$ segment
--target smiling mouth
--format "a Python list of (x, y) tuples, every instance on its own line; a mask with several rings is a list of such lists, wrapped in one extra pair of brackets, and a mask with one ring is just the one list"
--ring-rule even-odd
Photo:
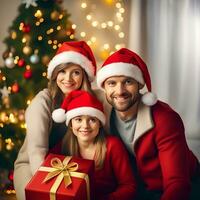
[(71, 83), (64, 83), (62, 84), (66, 87), (71, 87), (75, 84)]
[(119, 97), (114, 97), (114, 100), (121, 102), (128, 101), (126, 100), (130, 97), (128, 96), (123, 96)]
[(83, 135), (87, 135), (90, 134), (90, 131), (81, 131), (79, 132)]

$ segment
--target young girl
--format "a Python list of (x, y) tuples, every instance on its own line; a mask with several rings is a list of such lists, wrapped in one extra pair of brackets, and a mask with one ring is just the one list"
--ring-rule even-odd
[(52, 114), (53, 119), (57, 122), (60, 121), (61, 115), (63, 120), (66, 120), (66, 125), (70, 128), (68, 128), (66, 136), (63, 140), (62, 150), (58, 148), (56, 153), (62, 153), (67, 155), (78, 156), (85, 159), (90, 159), (95, 161), (95, 200), (109, 200), (113, 199), (130, 200), (134, 199), (136, 192), (136, 183), (132, 173), (132, 171), (126, 150), (119, 139), (113, 136), (106, 136), (102, 126), (105, 125), (105, 117), (102, 104), (93, 96), (87, 92), (79, 90), (80, 91), (72, 91), (64, 100), (60, 109), (55, 110)]
[(45, 156), (49, 149), (55, 145), (64, 135), (66, 131), (66, 127), (63, 124), (59, 125), (52, 123), (51, 113), (72, 90), (82, 89), (91, 92), (90, 81), (92, 81), (96, 72), (96, 62), (90, 47), (83, 41), (79, 41), (77, 42), (65, 42), (58, 50), (56, 54), (50, 62), (48, 68), (48, 74), (49, 82), (48, 89), (44, 89), (36, 95), (27, 109), (25, 114), (25, 118), (27, 126), (27, 134), (23, 145), (19, 152), (17, 160), (15, 161), (14, 174), (14, 184), (18, 200), (25, 200), (25, 195), (24, 188), (43, 161)]

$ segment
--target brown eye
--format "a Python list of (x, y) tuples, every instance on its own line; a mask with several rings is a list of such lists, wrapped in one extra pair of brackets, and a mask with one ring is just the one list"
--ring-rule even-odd
[(80, 76), (81, 72), (80, 70), (74, 70), (72, 73), (73, 76)]

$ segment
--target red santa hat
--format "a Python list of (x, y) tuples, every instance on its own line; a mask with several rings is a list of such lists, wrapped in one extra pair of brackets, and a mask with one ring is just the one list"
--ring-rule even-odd
[(93, 80), (96, 74), (96, 62), (93, 54), (91, 49), (87, 44), (86, 42), (82, 41), (73, 41), (69, 42), (65, 42), (61, 45), (56, 53), (56, 54), (49, 63), (47, 73), (47, 77), (50, 79), (55, 68), (59, 65), (63, 63), (73, 63), (79, 65), (84, 69), (88, 76), (90, 81), (94, 81)]
[(89, 93), (85, 91), (79, 90), (74, 90), (65, 98), (61, 106), (61, 108), (54, 110), (52, 114), (52, 117), (54, 121), (60, 123), (66, 121), (66, 125), (68, 125), (68, 124), (72, 118), (82, 115), (87, 115), (92, 116), (97, 118), (101, 121), (102, 125), (105, 125), (105, 117), (102, 104), (97, 98), (93, 96)]
[(142, 85), (144, 86), (146, 84), (148, 91), (147, 93), (143, 94), (142, 99), (143, 103), (150, 106), (155, 104), (157, 102), (157, 98), (156, 95), (151, 92), (151, 81), (149, 73), (146, 65), (142, 59), (135, 53), (128, 49), (124, 48), (123, 48), (113, 54), (109, 57), (107, 59), (104, 63), (101, 68), (97, 73), (97, 85), (98, 87), (103, 89), (103, 84), (106, 79), (113, 76), (127, 76), (133, 78), (137, 81)]

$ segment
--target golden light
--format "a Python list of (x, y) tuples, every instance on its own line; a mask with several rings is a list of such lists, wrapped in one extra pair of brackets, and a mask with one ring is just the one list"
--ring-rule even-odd
[(92, 18), (92, 16), (91, 15), (87, 15), (86, 18), (86, 19), (90, 21)]
[(77, 25), (76, 24), (72, 24), (72, 29), (76, 29)]
[(122, 14), (118, 12), (117, 11), (116, 15), (118, 18), (122, 17)]
[(40, 41), (44, 38), (42, 36), (38, 36), (38, 40)]
[(116, 3), (116, 8), (121, 8), (121, 3), (117, 2), (119, 3)]
[(116, 44), (115, 47), (116, 50), (118, 50), (122, 47), (121, 46), (120, 44)]
[(102, 23), (101, 26), (102, 28), (106, 28), (107, 26), (107, 24), (106, 23)]
[(37, 10), (34, 15), (36, 18), (41, 18), (42, 16), (43, 15), (41, 10)]
[(81, 8), (86, 8), (87, 6), (88, 5), (84, 2), (82, 3), (81, 4)]
[(11, 37), (13, 40), (17, 38), (17, 33), (14, 31), (11, 32)]
[(96, 42), (96, 37), (92, 36), (94, 37), (91, 37), (91, 41), (94, 42)]
[(117, 35), (121, 38), (124, 38), (125, 34), (122, 32), (121, 32)]
[(46, 77), (47, 75), (46, 71), (45, 73), (44, 71), (42, 74), (43, 77)]
[(85, 32), (81, 32), (80, 35), (81, 37), (85, 37), (86, 35), (86, 33)]
[(110, 48), (109, 44), (105, 44), (104, 43), (103, 48), (107, 50), (108, 49)]
[(57, 45), (53, 45), (53, 49), (57, 49)]
[(39, 21), (40, 23), (44, 22), (44, 18), (41, 18)]
[(87, 41), (87, 43), (89, 46), (93, 44), (92, 43), (89, 39), (89, 41)]
[(108, 26), (112, 27), (113, 25), (113, 21), (108, 21)]
[(60, 14), (59, 17), (60, 21), (63, 17), (63, 14)]
[(119, 11), (120, 13), (124, 13), (125, 11), (125, 9), (124, 8), (120, 8)]
[(97, 21), (93, 21), (92, 24), (93, 27), (95, 27), (99, 24), (98, 23)]
[(120, 26), (118, 25), (116, 25), (114, 26), (115, 30), (119, 30), (120, 28)]
[(74, 34), (70, 35), (70, 39), (74, 39), (74, 35), (72, 35)]
[(58, 31), (61, 30), (61, 26), (57, 26), (57, 29)]
[(35, 24), (37, 26), (41, 25), (39, 24), (41, 23), (37, 21)]
[(59, 41), (55, 40), (54, 39), (53, 44), (57, 44), (58, 42)]
[(23, 129), (26, 129), (27, 127), (25, 123), (23, 123), (19, 126)]
[(27, 103), (28, 106), (31, 102), (31, 100), (27, 100), (26, 104)]
[(52, 44), (52, 40), (48, 40), (48, 44)]
[(22, 39), (22, 43), (26, 43), (27, 41), (27, 40), (24, 36)]

